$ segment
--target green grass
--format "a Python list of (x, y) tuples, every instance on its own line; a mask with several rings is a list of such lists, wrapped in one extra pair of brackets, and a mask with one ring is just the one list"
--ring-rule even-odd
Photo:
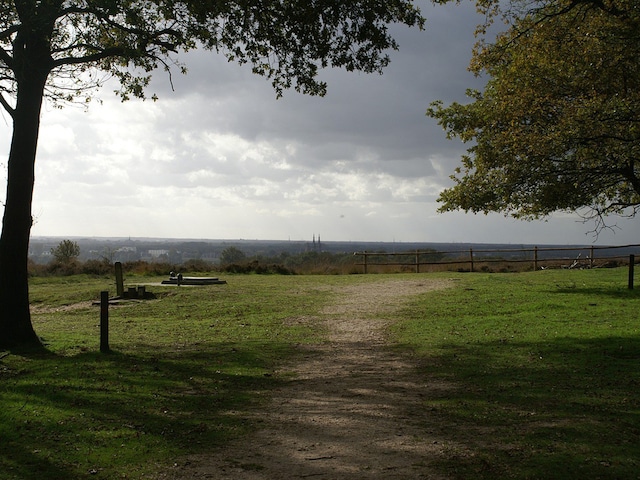
[[(328, 287), (391, 279), (450, 278), (455, 287), (414, 297), (398, 314), (398, 323), (392, 330), (396, 348), (412, 353), (426, 384), (432, 385), (424, 399), (424, 416), (413, 420), (424, 424), (426, 438), (436, 437), (448, 453), (445, 460), (425, 466), (449, 478), (638, 478), (640, 434), (640, 290), (626, 290), (626, 270), (552, 271), (510, 274), (452, 274), (325, 276), (284, 276), (224, 275), (229, 284), (200, 288), (148, 286), (157, 298), (110, 307), (110, 354), (99, 354), (99, 308), (86, 302), (98, 299), (100, 290), (115, 291), (113, 279), (88, 277), (32, 279), (33, 324), (47, 346), (47, 352), (5, 355), (0, 362), (0, 479), (153, 478), (189, 454), (209, 451), (256, 428), (241, 412), (264, 405), (272, 389), (284, 386), (290, 379), (277, 370), (296, 353), (295, 344), (322, 340), (324, 332), (314, 319), (333, 294)], [(160, 279), (129, 277), (125, 283), (135, 285)]]
[[(114, 290), (111, 280), (90, 277), (37, 279), (32, 281), (33, 324), (49, 350), (44, 353), (5, 356), (0, 362), (0, 479), (153, 478), (153, 472), (170, 467), (181, 455), (210, 450), (230, 438), (247, 432), (252, 426), (236, 411), (260, 404), (268, 395), (268, 391), (287, 380), (272, 373), (281, 363), (295, 354), (293, 345), (316, 340), (323, 332), (313, 321), (296, 321), (309, 317), (327, 301), (328, 291), (313, 278), (239, 276), (228, 278), (230, 284), (197, 288), (148, 286), (157, 297), (153, 300), (126, 303), (110, 307), (110, 354), (99, 354), (99, 306), (76, 303), (99, 299), (100, 290)], [(127, 284), (150, 282), (148, 278), (129, 278)]]
[(550, 271), (515, 274), (472, 274), (455, 276), (456, 288), (426, 295), (402, 310), (403, 321), (393, 330), (401, 349), (411, 349), (418, 355), (425, 382), (432, 382), (436, 387), (424, 402), (426, 426), (436, 421), (448, 442), (457, 446), (439, 468), (456, 478), (640, 478), (640, 398), (640, 291), (626, 289), (626, 269), (581, 271)]

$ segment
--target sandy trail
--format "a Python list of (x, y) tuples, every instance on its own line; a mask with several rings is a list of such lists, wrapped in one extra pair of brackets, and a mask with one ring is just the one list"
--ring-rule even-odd
[(359, 285), (340, 290), (335, 303), (322, 311), (321, 320), (327, 323), (329, 334), (327, 343), (305, 347), (305, 354), (296, 364), (287, 366), (283, 371), (294, 374), (294, 380), (273, 394), (269, 407), (249, 414), (263, 426), (257, 432), (211, 454), (191, 456), (168, 475), (173, 479), (191, 479), (204, 478), (246, 480), (291, 478), (336, 479), (445, 479), (428, 465), (442, 457), (445, 447), (438, 434), (438, 427), (429, 428), (428, 412), (424, 411), (422, 399), (426, 392), (440, 386), (426, 383), (416, 372), (408, 357), (392, 353), (386, 347), (384, 331), (393, 318), (393, 314), (408, 297), (436, 289), (446, 288), (449, 284), (436, 280), (393, 280)]

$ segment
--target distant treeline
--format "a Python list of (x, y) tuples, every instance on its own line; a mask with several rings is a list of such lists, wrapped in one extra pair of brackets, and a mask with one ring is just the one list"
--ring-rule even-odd
[[(314, 250), (299, 252), (283, 251), (269, 254), (259, 253), (248, 254), (237, 246), (226, 246), (215, 261), (208, 259), (191, 259), (184, 261), (159, 260), (151, 261), (139, 259), (121, 262), (126, 273), (152, 276), (167, 275), (171, 272), (187, 274), (214, 272), (292, 275), (299, 274), (339, 274), (444, 271), (475, 271), (498, 272), (518, 271), (543, 268), (589, 268), (627, 264), (629, 251), (637, 252), (640, 244), (615, 247), (577, 247), (518, 249), (488, 249), (444, 251), (430, 250), (395, 251), (391, 253), (382, 249), (351, 253)], [(64, 241), (51, 250), (53, 260), (46, 264), (31, 262), (29, 268), (31, 276), (64, 276), (80, 274), (93, 275), (112, 275), (114, 271), (114, 260), (108, 258), (81, 260), (76, 242)]]
[[(128, 273), (153, 276), (167, 275), (171, 272), (193, 273), (214, 272), (272, 274), (290, 275), (299, 274), (341, 274), (358, 273), (353, 254), (311, 251), (294, 254), (283, 252), (275, 256), (257, 255), (246, 255), (235, 247), (229, 247), (222, 252), (219, 264), (201, 259), (192, 259), (179, 263), (156, 261), (151, 262), (142, 260), (122, 262), (123, 270)], [(81, 274), (92, 275), (111, 275), (114, 271), (114, 263), (106, 259), (93, 259), (82, 261), (75, 257), (66, 261), (53, 260), (46, 265), (30, 261), (29, 270), (31, 276), (64, 276)]]

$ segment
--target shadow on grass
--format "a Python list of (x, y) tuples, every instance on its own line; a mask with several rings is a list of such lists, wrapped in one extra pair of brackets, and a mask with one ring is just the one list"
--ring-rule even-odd
[(12, 361), (0, 361), (0, 479), (77, 478), (88, 474), (98, 478), (137, 478), (156, 465), (169, 465), (179, 456), (209, 449), (253, 428), (242, 415), (233, 413), (259, 403), (263, 394), (280, 382), (269, 374), (273, 359), (290, 354), (287, 348), (275, 344), (237, 344), (201, 345), (173, 351), (138, 346), (134, 355), (116, 352), (108, 354), (85, 353), (71, 357), (62, 357), (46, 352), (36, 352)]
[(557, 285), (557, 288), (548, 290), (546, 293), (551, 294), (575, 294), (586, 295), (592, 298), (596, 299), (600, 297), (606, 297), (624, 300), (640, 300), (640, 288), (631, 289), (622, 286), (618, 287), (613, 287), (609, 286), (603, 287), (597, 287), (577, 285), (574, 283), (563, 285)]
[(560, 338), (545, 342), (526, 343), (502, 342), (444, 346), (442, 354), (426, 358), (422, 368), (425, 381), (439, 381), (448, 387), (434, 389), (425, 399), (425, 426), (437, 424), (439, 432), (450, 449), (447, 456), (433, 465), (451, 478), (637, 478), (640, 460), (636, 452), (640, 441), (640, 399), (637, 394), (640, 387), (640, 336), (591, 339)]

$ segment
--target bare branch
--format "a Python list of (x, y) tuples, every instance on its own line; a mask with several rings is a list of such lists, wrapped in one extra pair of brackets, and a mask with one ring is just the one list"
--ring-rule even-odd
[(17, 24), (13, 25), (9, 28), (3, 31), (0, 31), (0, 38), (3, 39), (7, 39), (7, 40), (19, 30), (20, 26), (20, 24)]
[(15, 110), (7, 101), (4, 95), (5, 94), (0, 93), (0, 104), (13, 118), (15, 111)]
[(65, 65), (86, 64), (98, 62), (105, 59), (115, 57), (123, 57), (132, 51), (119, 47), (112, 47), (96, 52), (97, 53), (76, 57), (64, 57), (53, 61), (53, 68), (57, 68)]
[(13, 58), (4, 48), (0, 48), (0, 63), (3, 63), (10, 68), (12, 67), (13, 63)]

